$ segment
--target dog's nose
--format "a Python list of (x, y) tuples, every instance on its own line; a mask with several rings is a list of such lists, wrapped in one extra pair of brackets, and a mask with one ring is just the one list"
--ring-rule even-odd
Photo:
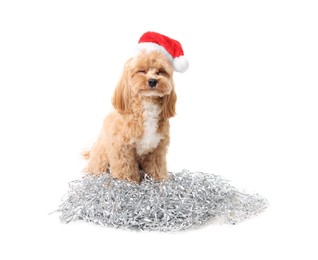
[(150, 78), (148, 81), (148, 85), (152, 88), (156, 87), (156, 86), (158, 82), (159, 81), (153, 78)]

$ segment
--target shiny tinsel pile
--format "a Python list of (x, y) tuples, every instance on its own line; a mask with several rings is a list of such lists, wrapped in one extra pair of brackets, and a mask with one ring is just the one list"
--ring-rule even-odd
[(234, 224), (263, 211), (268, 205), (267, 200), (256, 194), (248, 194), (240, 192), (219, 176), (200, 172), (190, 172), (186, 170), (179, 173), (171, 173), (168, 180), (161, 182), (155, 181), (146, 175), (140, 185), (114, 179), (107, 173), (98, 177), (86, 176), (70, 183), (70, 189), (58, 210), (61, 214), (59, 219), (65, 223), (77, 220), (83, 220), (96, 223), (100, 225), (131, 229), (165, 231), (176, 231), (201, 225), (210, 220), (218, 220), (218, 222)]

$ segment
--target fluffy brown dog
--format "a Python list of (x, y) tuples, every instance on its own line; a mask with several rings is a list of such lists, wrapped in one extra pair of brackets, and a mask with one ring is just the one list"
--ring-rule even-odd
[(138, 56), (130, 59), (126, 62), (122, 76), (115, 90), (112, 102), (115, 110), (105, 118), (103, 127), (100, 135), (90, 151), (84, 153), (84, 157), (89, 160), (88, 165), (85, 170), (88, 174), (99, 175), (104, 172), (110, 172), (114, 178), (124, 179), (132, 181), (139, 182), (141, 177), (140, 170), (142, 170), (157, 180), (167, 179), (168, 175), (166, 161), (166, 155), (169, 142), (169, 118), (175, 115), (176, 94), (174, 89), (173, 74), (174, 68), (170, 59), (161, 52), (156, 50), (151, 52), (145, 51), (141, 52)]

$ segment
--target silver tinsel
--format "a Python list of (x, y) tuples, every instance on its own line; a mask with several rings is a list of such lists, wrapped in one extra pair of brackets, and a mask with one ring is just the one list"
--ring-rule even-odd
[(106, 173), (98, 177), (86, 176), (69, 184), (70, 188), (58, 210), (61, 214), (59, 219), (65, 223), (77, 220), (82, 220), (99, 224), (103, 226), (110, 226), (129, 229), (165, 231), (175, 231), (198, 226), (203, 224), (210, 220), (217, 220), (222, 223), (235, 224), (264, 210), (268, 204), (264, 198), (256, 194), (248, 194), (239, 191), (219, 176), (205, 173), (184, 170), (179, 173), (170, 173), (169, 180), (158, 182), (145, 175), (141, 185), (114, 179)]

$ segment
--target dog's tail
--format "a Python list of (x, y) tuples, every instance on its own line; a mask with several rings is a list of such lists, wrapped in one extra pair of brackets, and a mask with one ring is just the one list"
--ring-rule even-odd
[(81, 154), (83, 158), (87, 160), (88, 159), (90, 158), (90, 150), (84, 150)]

